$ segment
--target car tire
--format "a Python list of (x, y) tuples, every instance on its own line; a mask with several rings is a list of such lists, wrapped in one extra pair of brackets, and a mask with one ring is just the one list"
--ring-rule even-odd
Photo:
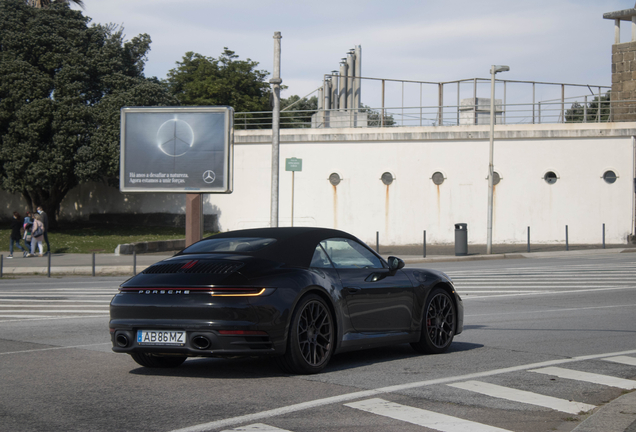
[(445, 289), (437, 288), (430, 293), (427, 299), (423, 315), (422, 326), (420, 340), (411, 344), (414, 350), (421, 353), (432, 354), (439, 354), (447, 351), (453, 340), (456, 328), (457, 312), (456, 306), (450, 294)]
[(332, 356), (334, 348), (335, 329), (333, 315), (328, 305), (319, 295), (309, 294), (300, 300), (292, 316), (287, 343), (286, 353), (282, 356), (277, 358), (277, 362), (283, 371), (293, 374), (313, 374), (318, 373), (324, 369)]
[(186, 356), (164, 356), (145, 353), (130, 353), (131, 357), (133, 358), (135, 362), (142, 366), (150, 368), (172, 368), (180, 366), (187, 358)]

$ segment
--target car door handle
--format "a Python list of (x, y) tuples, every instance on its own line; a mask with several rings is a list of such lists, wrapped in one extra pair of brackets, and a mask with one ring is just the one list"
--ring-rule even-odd
[(357, 287), (346, 287), (345, 289), (348, 293), (353, 294), (357, 293), (361, 291), (361, 288)]

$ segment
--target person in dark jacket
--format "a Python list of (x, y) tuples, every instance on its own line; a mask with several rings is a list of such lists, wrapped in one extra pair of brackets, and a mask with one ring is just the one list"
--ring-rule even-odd
[(31, 232), (33, 221), (34, 220), (31, 212), (27, 208), (26, 214), (23, 225), (24, 233), (23, 237), (27, 250), (27, 254), (31, 248), (31, 239), (32, 237)]
[(11, 222), (11, 230), (10, 243), (10, 253), (8, 258), (13, 258), (14, 241), (17, 244), (18, 248), (23, 251), (23, 256), (27, 255), (26, 249), (22, 247), (20, 240), (21, 240), (21, 230), (23, 225), (19, 213), (14, 211), (13, 214), (13, 219)]

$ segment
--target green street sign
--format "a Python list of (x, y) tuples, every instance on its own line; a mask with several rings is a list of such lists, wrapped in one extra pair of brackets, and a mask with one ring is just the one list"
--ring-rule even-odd
[(302, 171), (302, 159), (297, 158), (293, 157), (294, 158), (286, 158), (286, 162), (285, 169), (287, 171)]

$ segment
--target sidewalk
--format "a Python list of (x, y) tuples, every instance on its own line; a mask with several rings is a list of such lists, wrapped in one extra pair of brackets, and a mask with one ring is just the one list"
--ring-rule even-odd
[[(132, 275), (140, 272), (156, 262), (172, 256), (172, 254), (164, 253), (160, 254), (121, 255), (109, 254), (95, 254), (95, 275)], [(49, 256), (24, 258), (21, 254), (14, 253), (14, 258), (8, 259), (8, 252), (0, 252), (2, 256), (2, 270), (3, 276), (36, 275), (48, 275), (49, 267)], [(61, 254), (53, 253), (50, 257), (50, 275), (93, 275), (93, 254)]]
[[(604, 250), (601, 245), (571, 245), (567, 252), (564, 245), (535, 245), (528, 254), (526, 245), (493, 245), (491, 256), (486, 254), (486, 245), (469, 245), (467, 256), (454, 256), (454, 245), (428, 245), (425, 258), (422, 246), (380, 246), (380, 254), (386, 258), (391, 255), (399, 257), (409, 264), (455, 261), (506, 259), (539, 258), (566, 256), (636, 252), (636, 244), (623, 244), (619, 245), (607, 245)], [(135, 255), (95, 254), (95, 275), (132, 275), (140, 272), (154, 263), (172, 256), (172, 252), (160, 252)], [(49, 267), (49, 256), (24, 258), (21, 253), (15, 253), (12, 259), (8, 259), (8, 251), (0, 252), (2, 256), (2, 276), (35, 275), (48, 275)], [(93, 275), (93, 254), (71, 254), (53, 253), (50, 258), (50, 275)]]

